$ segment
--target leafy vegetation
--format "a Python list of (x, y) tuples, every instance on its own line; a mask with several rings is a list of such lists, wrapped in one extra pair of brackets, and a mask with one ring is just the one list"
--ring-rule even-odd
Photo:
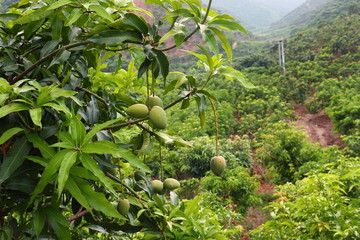
[[(0, 239), (240, 239), (248, 237), (252, 239), (358, 239), (360, 220), (358, 216), (360, 139), (359, 112), (359, 34), (359, 15), (356, 7), (345, 7), (325, 15), (342, 1), (335, 0), (308, 22), (308, 26), (285, 40), (287, 65), (285, 74), (277, 64), (277, 42), (238, 42), (239, 35), (247, 32), (232, 17), (214, 12), (197, 1), (146, 0), (146, 10), (130, 1), (28, 1), (15, 2), (16, 7), (1, 15), (0, 76)], [(324, 110), (330, 117), (336, 131), (342, 135), (345, 149), (335, 146), (324, 148), (309, 142), (305, 134), (290, 122), (296, 119), (292, 109), (294, 103), (305, 105), (313, 113)], [(251, 211), (262, 208), (262, 225), (251, 223)], [(211, 158), (222, 155), (218, 163), (211, 165)], [(279, 184), (272, 196), (272, 184)], [(236, 30), (233, 35), (222, 30)]]

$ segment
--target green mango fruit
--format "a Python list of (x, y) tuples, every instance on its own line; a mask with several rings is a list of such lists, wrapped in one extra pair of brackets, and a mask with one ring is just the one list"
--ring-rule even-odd
[(176, 179), (172, 178), (168, 178), (164, 180), (163, 184), (165, 189), (172, 190), (176, 189), (180, 187), (180, 184)]
[(120, 199), (119, 201), (118, 199), (117, 208), (118, 212), (124, 216), (127, 216), (128, 213), (130, 208), (130, 203), (128, 199)]
[(164, 186), (163, 182), (162, 182), (159, 180), (154, 180), (152, 181), (151, 181), (153, 189), (155, 193), (160, 193), (158, 194), (162, 193)]
[(226, 166), (226, 160), (221, 156), (216, 156), (211, 159), (210, 166), (212, 171), (215, 175), (220, 176), (222, 175)]
[(158, 106), (162, 108), (164, 107), (162, 100), (157, 96), (153, 95), (149, 97), (148, 100), (148, 106), (151, 108), (155, 107), (153, 106)]
[(165, 129), (167, 125), (167, 117), (165, 112), (164, 109), (158, 106), (154, 106), (150, 111), (149, 115), (149, 119), (154, 128), (161, 129)]
[(149, 112), (149, 111), (148, 107), (144, 104), (133, 104), (135, 105), (131, 105), (126, 111), (126, 112), (130, 117), (137, 118), (144, 118), (148, 116)]

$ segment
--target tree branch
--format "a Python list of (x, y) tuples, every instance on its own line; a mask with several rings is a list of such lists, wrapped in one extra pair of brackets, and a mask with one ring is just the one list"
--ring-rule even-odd
[[(206, 12), (204, 18), (200, 23), (200, 24), (204, 24), (206, 21), (210, 11), (212, 3), (212, 0), (209, 0), (209, 1)], [(198, 25), (189, 35), (184, 38), (183, 42), (185, 42), (189, 40), (200, 28)], [(178, 46), (175, 44), (169, 47), (160, 49), (157, 49), (155, 50), (166, 51), (176, 48)]]
[(82, 45), (88, 44), (90, 42), (85, 41), (84, 42), (80, 42), (67, 45), (55, 50), (47, 55), (43, 57), (40, 59), (27, 69), (25, 70), (12, 80), (11, 83), (12, 84), (16, 83), (37, 67), (46, 61), (53, 57), (59, 52), (62, 50), (66, 50), (72, 48)]
[[(86, 210), (79, 212), (75, 214), (75, 215), (68, 218), (67, 221), (72, 222), (79, 218), (79, 217), (83, 217), (81, 216), (85, 215), (90, 212), (89, 210)], [(91, 212), (93, 209), (94, 208), (91, 208)]]

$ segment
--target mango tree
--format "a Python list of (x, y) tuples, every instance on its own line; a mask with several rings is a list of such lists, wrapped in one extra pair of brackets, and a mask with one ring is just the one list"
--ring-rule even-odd
[[(78, 239), (90, 236), (95, 239), (110, 239), (114, 237), (148, 239), (225, 239), (226, 234), (210, 211), (200, 208), (198, 199), (186, 202), (180, 200), (172, 190), (175, 185), (171, 184), (171, 189), (155, 189), (149, 178), (151, 171), (144, 160), (154, 142), (163, 147), (169, 144), (188, 145), (181, 138), (166, 134), (166, 110), (180, 103), (185, 110), (191, 100), (197, 102), (201, 124), (205, 121), (204, 110), (207, 103), (211, 103), (215, 112), (215, 100), (212, 94), (206, 90), (206, 86), (215, 76), (239, 80), (246, 86), (252, 86), (246, 83), (241, 73), (226, 65), (232, 57), (230, 45), (222, 30), (246, 31), (230, 16), (217, 14), (211, 10), (211, 0), (204, 9), (200, 0), (146, 0), (152, 9), (161, 10), (163, 14), (161, 20), (154, 17), (153, 13), (138, 7), (132, 1), (104, 0), (48, 0), (38, 1), (22, 0), (12, 5), (8, 12), (0, 15), (0, 150), (0, 239)], [(206, 70), (201, 79), (180, 72), (169, 73), (170, 64), (167, 54), (170, 50), (182, 47), (183, 43), (190, 41), (194, 35), (202, 36), (205, 45), (198, 45), (198, 51), (184, 53), (194, 55)], [(160, 96), (171, 91), (179, 92), (178, 98), (162, 106), (150, 104), (150, 98), (155, 98), (155, 89)], [(135, 104), (142, 104), (146, 109), (139, 115), (134, 115), (126, 109)], [(203, 219), (204, 223), (200, 225), (198, 219)], [(227, 59), (219, 53), (225, 52)], [(160, 82), (164, 89), (158, 88)]]

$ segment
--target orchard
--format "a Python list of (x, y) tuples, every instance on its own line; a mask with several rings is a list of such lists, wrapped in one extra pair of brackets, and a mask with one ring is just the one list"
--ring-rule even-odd
[[(227, 239), (227, 230), (222, 227), (210, 210), (200, 209), (199, 199), (181, 200), (174, 191), (181, 185), (175, 178), (164, 179), (161, 168), (159, 176), (154, 176), (145, 159), (149, 151), (155, 152), (162, 166), (161, 151), (166, 151), (168, 146), (190, 145), (185, 141), (165, 130), (173, 123), (167, 119), (167, 110), (179, 104), (184, 112), (191, 101), (196, 103), (200, 124), (204, 124), (206, 106), (210, 105), (214, 115), (216, 130), (216, 156), (219, 152), (216, 106), (217, 100), (206, 87), (215, 78), (240, 81), (243, 86), (250, 87), (241, 73), (227, 64), (232, 58), (231, 46), (223, 32), (230, 30), (246, 33), (245, 29), (227, 14), (218, 14), (211, 10), (211, 0), (205, 5), (198, 0), (147, 0), (154, 10), (161, 10), (162, 17), (139, 7), (131, 1), (105, 0), (59, 0), (28, 1), (22, 0), (12, 5), (8, 12), (0, 15), (0, 148), (0, 239), (213, 239)], [(202, 43), (196, 45), (196, 51), (182, 50), (185, 54), (195, 57), (206, 70), (202, 76), (194, 76), (173, 69), (167, 53), (182, 48), (184, 43), (189, 43), (195, 35), (202, 36)], [(225, 167), (225, 161), (223, 157), (214, 167), (216, 175), (222, 175)], [(163, 97), (171, 92), (177, 97), (166, 103)]]

